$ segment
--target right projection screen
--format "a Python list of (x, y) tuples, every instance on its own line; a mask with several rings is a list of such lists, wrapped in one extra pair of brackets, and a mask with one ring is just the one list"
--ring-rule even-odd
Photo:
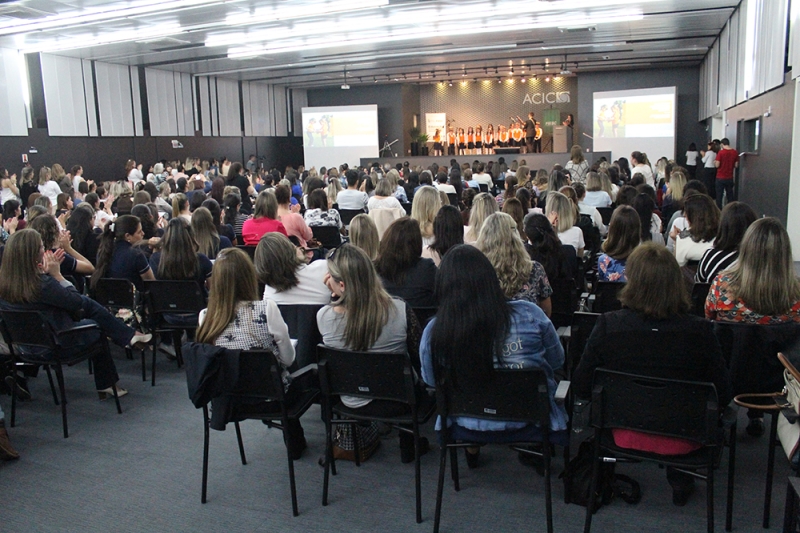
[(662, 87), (645, 89), (598, 92), (593, 93), (593, 125), (594, 151), (610, 151), (614, 159), (621, 157), (629, 158), (633, 151), (645, 152), (653, 166), (659, 158), (664, 157), (671, 160), (675, 158), (676, 98), (676, 87)]

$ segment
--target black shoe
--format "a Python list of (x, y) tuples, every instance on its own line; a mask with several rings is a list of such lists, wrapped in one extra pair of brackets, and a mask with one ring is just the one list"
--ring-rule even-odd
[[(414, 455), (414, 449), (413, 445), (409, 448), (403, 447), (400, 449), (401, 453), (401, 462), (405, 464), (413, 462), (415, 458)], [(430, 449), (429, 440), (425, 437), (420, 437), (419, 441), (420, 457), (426, 454)]]
[(478, 467), (478, 463), (480, 455), (480, 448), (474, 453), (470, 453), (468, 449), (464, 447), (466, 460), (469, 469), (474, 469)]
[(694, 491), (694, 483), (684, 488), (679, 489), (673, 488), (673, 503), (675, 506), (682, 507), (686, 505), (691, 495)]
[(25, 378), (16, 377), (16, 379), (13, 375), (9, 375), (5, 377), (5, 383), (8, 388), (10, 392), (16, 389), (16, 395), (18, 399), (23, 400), (31, 400), (31, 394), (27, 388), (27, 384)]
[(747, 434), (754, 437), (759, 437), (763, 435), (765, 431), (765, 428), (763, 418), (752, 418), (746, 428)]
[(301, 441), (300, 439), (299, 442), (290, 442), (289, 447), (290, 456), (293, 461), (299, 460), (302, 457), (303, 453), (307, 448), (307, 443), (304, 437), (301, 437)]

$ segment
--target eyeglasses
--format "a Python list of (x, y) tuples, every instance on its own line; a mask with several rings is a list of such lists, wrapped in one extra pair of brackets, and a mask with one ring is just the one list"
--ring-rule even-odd
[(333, 260), (338, 249), (338, 247), (336, 248), (334, 248), (328, 252), (326, 256), (326, 260)]

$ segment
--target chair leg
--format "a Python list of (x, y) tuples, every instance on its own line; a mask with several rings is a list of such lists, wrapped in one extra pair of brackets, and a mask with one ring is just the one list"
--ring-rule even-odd
[(172, 332), (173, 342), (173, 346), (175, 350), (176, 354), (176, 363), (179, 369), (180, 367), (181, 369), (183, 361), (181, 346), (181, 342), (183, 330), (175, 330)]
[(209, 418), (207, 405), (203, 405), (204, 427), (204, 437), (203, 460), (202, 485), (201, 498), (201, 503), (206, 503), (207, 499), (208, 460), (209, 456)]
[(584, 529), (584, 533), (590, 533), (593, 510), (595, 503), (596, 494), (599, 474), (600, 450), (599, 436), (597, 433), (595, 436), (594, 448), (592, 456), (593, 460), (592, 469), (592, 476), (590, 486), (589, 498), (587, 502)]
[(707, 491), (707, 529), (708, 533), (714, 533), (714, 470), (713, 459), (711, 459), (707, 468), (708, 470), (706, 482), (707, 482), (706, 493)]
[(332, 424), (329, 418), (325, 422), (326, 437), (325, 448), (324, 473), (323, 488), (322, 505), (327, 507), (328, 501), (328, 492), (330, 471), (333, 463), (332, 442)]
[(129, 360), (133, 360), (133, 353), (131, 348), (127, 347), (125, 348), (126, 358)]
[(454, 485), (454, 489), (456, 492), (460, 491), (460, 487), (458, 465), (458, 448), (454, 447), (450, 447), (451, 463), (451, 477), (453, 481)]
[[(17, 397), (17, 388), (16, 383), (11, 388), (11, 395), (12, 399), (11, 406), (11, 410), (10, 427), (15, 427), (15, 420)], [(12, 370), (11, 375), (16, 381), (17, 377), (17, 373), (12, 359)]]
[(112, 389), (118, 414), (122, 414), (122, 411), (119, 399), (118, 391), (117, 386), (115, 383), (113, 386), (112, 384)]
[[(440, 457), (440, 462), (438, 480), (435, 512), (434, 525), (434, 533), (438, 533), (440, 524), (444, 480), (447, 457), (447, 447), (444, 443), (441, 448)], [(451, 450), (456, 450), (455, 448), (451, 448)]]
[(66, 405), (67, 404), (66, 397), (62, 366), (59, 363), (56, 367), (56, 375), (60, 393), (61, 397), (62, 422), (63, 428), (64, 438), (68, 438), (68, 427)]
[(89, 375), (93, 375), (93, 364), (92, 359), (88, 359), (88, 371)]
[(777, 430), (778, 420), (776, 415), (779, 415), (779, 411), (771, 411), (771, 419), (769, 443), (768, 457), (767, 474), (764, 504), (763, 522), (762, 527), (767, 530), (769, 527), (772, 490), (774, 470), (775, 451), (775, 447), (777, 443)]
[(247, 464), (243, 443), (239, 422), (234, 422), (235, 428), (238, 445), (241, 459), (243, 465)]
[(552, 501), (551, 484), (551, 462), (549, 438), (547, 433), (545, 430), (545, 437), (543, 440), (543, 453), (544, 471), (546, 510), (546, 520), (548, 533), (553, 533)]
[(736, 456), (735, 454), (736, 450), (737, 424), (734, 422), (730, 429), (728, 477), (726, 512), (726, 523), (725, 527), (726, 531), (732, 531), (732, 520), (733, 504), (734, 488), (735, 470)]
[(291, 496), (293, 516), (298, 516), (299, 514), (296, 490), (295, 476), (293, 462), (294, 464), (291, 454), (289, 443), (287, 424), (283, 423), (283, 427), (284, 439), (286, 448), (288, 463)]
[(151, 383), (151, 386), (155, 386), (156, 378), (156, 366), (157, 344), (157, 335), (153, 335), (152, 359)]
[(783, 533), (795, 533), (797, 529), (797, 496), (794, 492), (791, 482), (787, 482), (784, 518)]
[[(145, 382), (147, 381), (146, 374), (146, 352), (143, 348), (143, 350), (141, 350), (141, 363), (142, 377), (142, 381)], [(154, 335), (154, 339), (156, 337), (155, 333)]]
[(355, 461), (356, 466), (359, 467), (361, 466), (360, 461), (360, 444), (358, 434), (358, 424), (354, 423), (350, 424), (353, 434), (354, 449)]
[(420, 448), (419, 439), (420, 441), (419, 430), (416, 420), (416, 415), (415, 413), (414, 434), (415, 462), (415, 474), (416, 520), (417, 524), (422, 522), (421, 504), (421, 485)]
[(50, 365), (44, 365), (47, 374), (50, 387), (53, 396), (54, 402), (57, 407), (60, 403), (57, 395), (55, 386), (53, 380)]

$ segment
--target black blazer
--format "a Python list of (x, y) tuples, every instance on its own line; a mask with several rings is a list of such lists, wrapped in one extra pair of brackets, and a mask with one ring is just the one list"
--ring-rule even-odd
[(720, 407), (726, 406), (731, 398), (730, 378), (711, 322), (689, 315), (680, 315), (664, 320), (655, 320), (629, 309), (601, 314), (589, 338), (580, 362), (573, 375), (572, 384), (576, 396), (590, 399), (594, 370), (600, 367), (610, 370), (677, 380), (712, 382), (716, 386)]

